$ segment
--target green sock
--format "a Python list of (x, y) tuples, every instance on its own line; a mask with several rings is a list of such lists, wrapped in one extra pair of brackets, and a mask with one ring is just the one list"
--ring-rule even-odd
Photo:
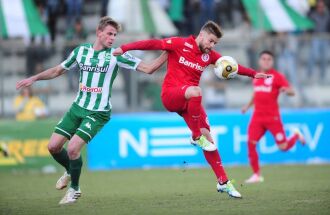
[(51, 154), (54, 159), (65, 168), (68, 173), (70, 174), (69, 158), (67, 153), (66, 149), (63, 148), (60, 152), (55, 154)]
[(71, 182), (71, 187), (76, 190), (80, 189), (79, 188), (79, 180), (81, 172), (81, 168), (83, 163), (81, 156), (78, 159), (74, 160), (70, 160), (70, 164)]

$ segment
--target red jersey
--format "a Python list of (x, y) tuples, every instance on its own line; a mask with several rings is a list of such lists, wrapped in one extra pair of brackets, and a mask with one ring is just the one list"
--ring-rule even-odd
[(281, 87), (289, 87), (289, 84), (287, 80), (284, 75), (273, 69), (272, 69), (267, 72), (267, 74), (272, 75), (272, 77), (265, 79), (254, 79), (253, 81), (254, 93), (254, 115), (258, 115), (269, 116), (279, 115), (278, 97), (280, 92)]
[(191, 36), (187, 38), (174, 37), (163, 40), (164, 50), (168, 51), (167, 73), (164, 80), (163, 87), (182, 86), (186, 85), (191, 86), (198, 86), (202, 73), (208, 65), (213, 64), (222, 56), (220, 54), (212, 50), (208, 54), (202, 53), (197, 45), (193, 36)]
[[(167, 73), (164, 80), (163, 84), (163, 88), (172, 87), (182, 86), (186, 85), (191, 86), (198, 86), (200, 79), (202, 73), (207, 66), (216, 62), (221, 56), (220, 54), (212, 50), (208, 53), (201, 52), (195, 40), (195, 36), (191, 36), (186, 38), (179, 37), (175, 37), (158, 40), (154, 39), (134, 42), (129, 44), (121, 45), (123, 52), (130, 50), (165, 50), (168, 52)], [(239, 65), (238, 72), (240, 74), (252, 77), (257, 73), (253, 70)]]

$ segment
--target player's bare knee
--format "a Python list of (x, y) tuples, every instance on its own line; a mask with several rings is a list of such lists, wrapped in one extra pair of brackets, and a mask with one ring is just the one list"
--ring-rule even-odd
[(280, 150), (285, 151), (287, 147), (287, 142), (283, 142), (285, 143), (279, 143), (277, 144)]
[(202, 91), (200, 87), (196, 86), (192, 87), (191, 86), (190, 93), (190, 97), (197, 97), (202, 96)]
[(62, 149), (62, 145), (58, 144), (57, 144), (54, 142), (50, 141), (47, 146), (48, 150), (51, 154), (54, 154), (59, 153)]
[(248, 140), (248, 144), (251, 145), (256, 145), (257, 143), (257, 141), (252, 140)]
[(196, 86), (194, 87), (193, 88), (193, 95), (191, 96), (195, 97), (202, 96), (202, 91), (200, 87)]
[(67, 149), (68, 155), (70, 160), (74, 160), (79, 158), (80, 154), (80, 150), (79, 147), (75, 147), (77, 146), (73, 144), (69, 144)]

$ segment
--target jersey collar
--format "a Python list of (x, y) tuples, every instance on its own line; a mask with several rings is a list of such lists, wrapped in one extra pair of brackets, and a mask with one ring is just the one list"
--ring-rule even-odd
[(197, 44), (195, 40), (196, 38), (196, 36), (192, 35), (190, 35), (189, 39), (188, 37), (188, 42), (193, 45), (193, 50), (195, 53), (202, 54), (202, 53)]

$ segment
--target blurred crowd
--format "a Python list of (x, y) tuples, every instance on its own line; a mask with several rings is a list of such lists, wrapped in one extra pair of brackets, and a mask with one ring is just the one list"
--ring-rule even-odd
[[(305, 32), (259, 32), (253, 28), (241, 0), (157, 0), (169, 16), (179, 31), (179, 36), (184, 36), (198, 33), (202, 24), (207, 20), (213, 20), (221, 25), (225, 31), (236, 31), (240, 37), (237, 41), (246, 42), (244, 46), (248, 67), (257, 68), (257, 60), (258, 52), (263, 49), (269, 49), (275, 52), (277, 61), (277, 69), (286, 74), (289, 80), (299, 92), (303, 104), (305, 99), (303, 85), (305, 80), (320, 84), (327, 84), (329, 77), (327, 69), (330, 57), (327, 51), (329, 47), (330, 17), (329, 12), (330, 0), (308, 0), (309, 8), (307, 15), (315, 24), (315, 28)], [(37, 74), (45, 69), (44, 62), (55, 54), (55, 50), (61, 52), (61, 60), (65, 59), (76, 46), (87, 41), (88, 36), (95, 33), (86, 31), (84, 20), (84, 4), (87, 2), (99, 5), (100, 10), (97, 15), (99, 17), (107, 15), (107, 6), (111, 0), (101, 0), (97, 1), (87, 0), (34, 0), (42, 19), (49, 29), (49, 36), (31, 38), (27, 41), (26, 54), (26, 76)], [(206, 89), (205, 101), (207, 108), (222, 108), (226, 107), (225, 91), (226, 87), (225, 83), (219, 82), (214, 78), (213, 73), (207, 73), (203, 79), (203, 83)], [(149, 109), (154, 110), (162, 110), (158, 94), (161, 81), (157, 78), (150, 81), (141, 81), (139, 87), (150, 104)], [(47, 96), (52, 90), (48, 84), (41, 84), (34, 86), (34, 93), (40, 97), (42, 102), (47, 105)], [(73, 68), (73, 71), (69, 71), (67, 77), (69, 92), (75, 92), (78, 88), (78, 77), (77, 68)], [(58, 18), (65, 19), (65, 32), (58, 32)], [(56, 42), (59, 37), (64, 38), (64, 43), (60, 48)], [(126, 86), (127, 98), (133, 97), (129, 93), (131, 86)], [(125, 84), (130, 82), (125, 75)], [(307, 48), (307, 52), (300, 51)], [(128, 98), (126, 103), (131, 103)], [(307, 72), (301, 73), (302, 69)]]

